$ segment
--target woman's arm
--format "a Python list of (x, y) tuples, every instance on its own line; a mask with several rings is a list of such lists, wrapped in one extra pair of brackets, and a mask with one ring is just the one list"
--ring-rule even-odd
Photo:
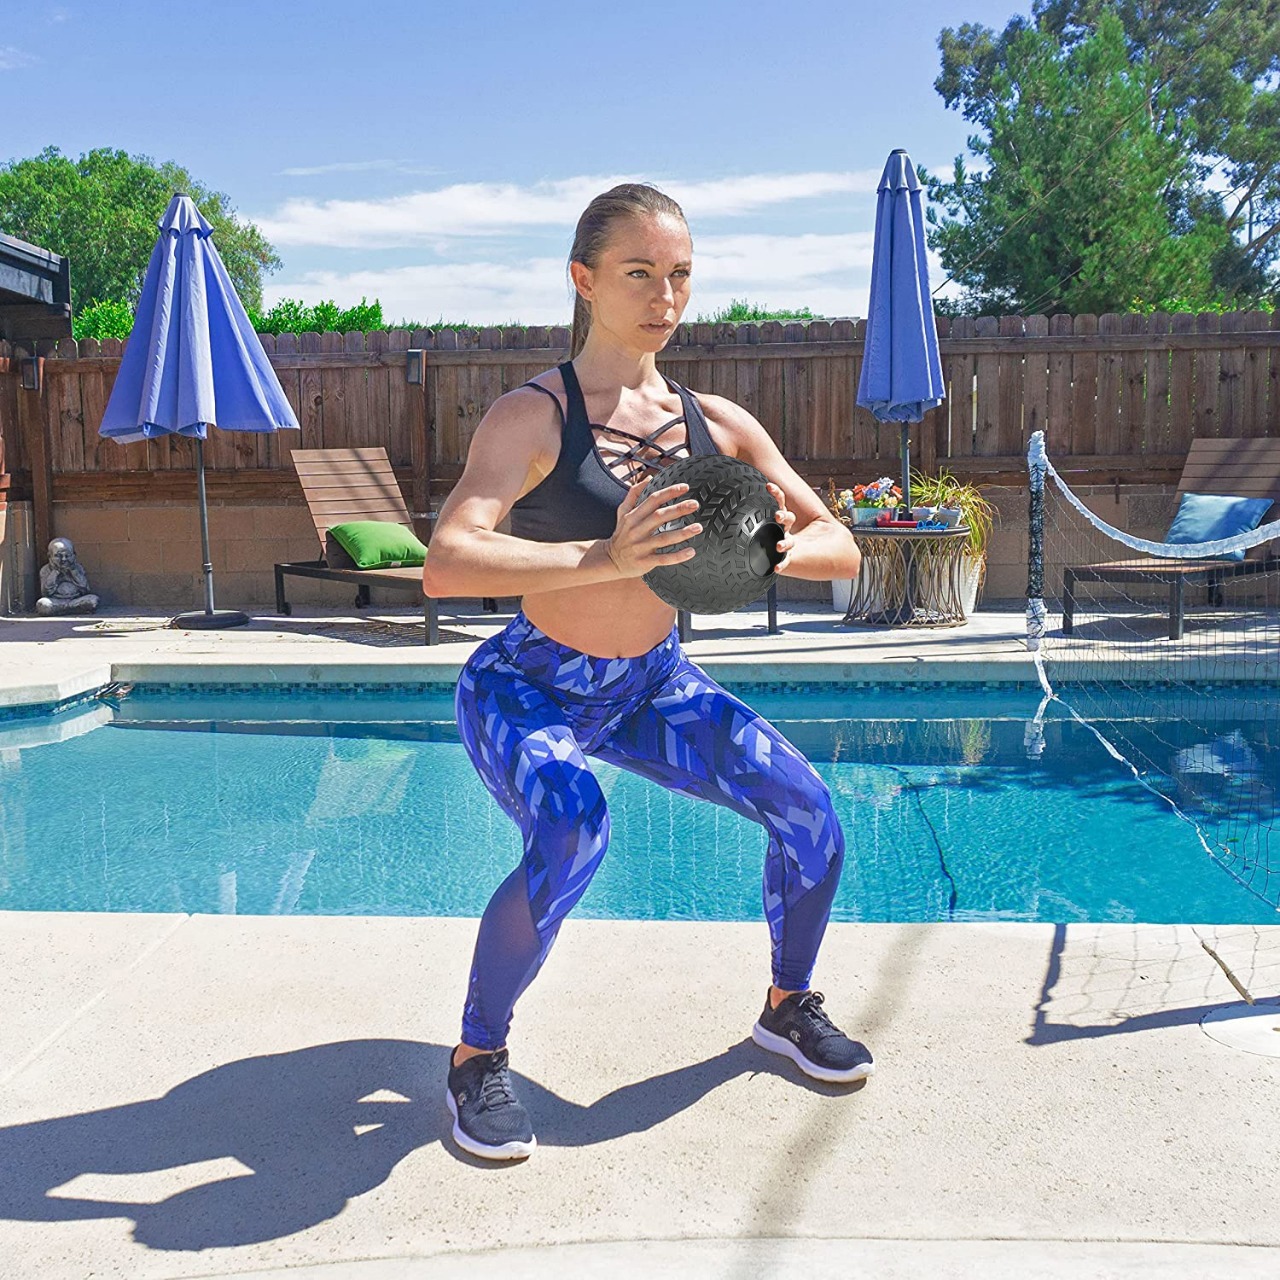
[(542, 543), (478, 527), (465, 534), (465, 544), (451, 539), (449, 550), (441, 553), (438, 532), (433, 535), (423, 572), (423, 594), (433, 597), (513, 597), (536, 592), (616, 580), (621, 576), (606, 552), (607, 540)]
[(607, 539), (540, 543), (495, 531), (520, 494), (538, 452), (538, 414), (556, 415), (550, 404), (544, 410), (530, 402), (534, 394), (518, 395), (514, 390), (498, 398), (483, 417), (470, 442), (464, 472), (450, 492), (437, 517), (423, 571), (423, 593), (434, 598), (466, 596), (513, 596), (618, 579), (619, 574), (607, 553)]

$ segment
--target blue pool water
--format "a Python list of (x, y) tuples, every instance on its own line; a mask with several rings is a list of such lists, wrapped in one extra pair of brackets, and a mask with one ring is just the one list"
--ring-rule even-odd
[[(165, 692), (138, 688), (111, 706), (98, 701), (52, 716), (0, 724), (0, 909), (479, 916), (492, 890), (521, 856), (519, 833), (484, 789), (458, 741), (450, 688), (311, 694)], [(1010, 920), (1276, 923), (1276, 910), (1207, 856), (1193, 829), (1106, 753), (1090, 732), (1052, 708), (1040, 757), (1029, 757), (1023, 737), (1039, 698), (1034, 690), (848, 688), (835, 692), (741, 692), (813, 762), (832, 790), (847, 837), (847, 863), (832, 918), (844, 921)], [(764, 830), (726, 809), (681, 797), (598, 761), (592, 761), (611, 807), (612, 846), (576, 914), (585, 917), (720, 920), (759, 920)], [(1280, 778), (1274, 751), (1274, 692), (1215, 698), (1200, 729), (1163, 718), (1159, 692), (1148, 694), (1130, 719), (1169, 767), (1154, 780), (1190, 811), (1219, 812), (1223, 797), (1202, 787), (1215, 743), (1248, 743), (1255, 824), (1223, 838), (1263, 859)]]

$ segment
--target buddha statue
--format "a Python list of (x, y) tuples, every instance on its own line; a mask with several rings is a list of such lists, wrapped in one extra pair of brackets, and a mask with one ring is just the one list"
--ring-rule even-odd
[(95, 612), (99, 602), (98, 597), (90, 592), (87, 575), (77, 559), (72, 542), (65, 537), (56, 537), (48, 543), (48, 562), (40, 570), (40, 597), (36, 602), (36, 613), (43, 615), (54, 615)]

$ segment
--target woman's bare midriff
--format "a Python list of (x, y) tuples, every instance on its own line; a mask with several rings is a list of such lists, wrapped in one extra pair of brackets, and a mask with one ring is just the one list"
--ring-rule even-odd
[(652, 649), (666, 638), (676, 621), (676, 610), (654, 594), (641, 577), (522, 596), (522, 609), (529, 620), (551, 638), (580, 652), (600, 657), (637, 657)]
[[(613, 658), (641, 656), (666, 639), (676, 621), (676, 609), (655, 595), (641, 577), (613, 581), (527, 594), (522, 597), (522, 609), (529, 621), (557, 642), (592, 656)], [(539, 455), (520, 493), (523, 498), (554, 469), (561, 443), (560, 425), (552, 409)], [(662, 441), (670, 449), (687, 448), (688, 427), (686, 422)], [(721, 453), (733, 452), (720, 427), (707, 417), (708, 430)], [(665, 418), (649, 423), (610, 423), (641, 434), (658, 426)], [(557, 373), (543, 384), (563, 395), (563, 382)], [(679, 396), (673, 393), (669, 417), (681, 413)]]

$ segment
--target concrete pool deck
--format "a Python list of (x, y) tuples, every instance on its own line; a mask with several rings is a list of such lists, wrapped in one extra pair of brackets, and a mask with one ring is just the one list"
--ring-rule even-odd
[[(237, 682), (453, 681), (475, 644), (502, 628), (512, 618), (513, 601), (491, 615), (470, 600), (441, 617), (442, 644), (424, 645), (421, 616), (399, 610), (299, 609), (291, 618), (262, 613), (245, 626), (218, 631), (170, 629), (167, 615), (143, 615), (119, 609), (79, 618), (0, 617), (0, 709), (50, 703), (119, 682)], [(817, 602), (789, 602), (778, 607), (780, 634), (770, 635), (762, 602), (730, 615), (698, 616), (685, 651), (721, 681), (1037, 683), (1035, 664), (1026, 647), (1026, 619), (1020, 606), (978, 610), (964, 626), (940, 628), (845, 626), (833, 608)], [(1051, 630), (1053, 678), (1169, 679), (1171, 658), (1181, 679), (1280, 683), (1280, 612), (1256, 612), (1231, 643), (1191, 622), (1184, 641), (1167, 641), (1164, 613), (1155, 612), (1125, 621), (1127, 643), (1116, 646), (1119, 664), (1099, 660), (1089, 622), (1080, 622), (1071, 642)]]
[[(813, 1083), (748, 1039), (768, 978), (765, 925), (568, 920), (539, 978), (521, 1000), (512, 1037), (513, 1069), (533, 1114), (541, 1148), (528, 1163), (493, 1168), (458, 1153), (449, 1139), (442, 1078), (468, 970), (476, 922), (464, 919), (9, 913), (0, 919), (0, 1275), (19, 1277), (208, 1277), (246, 1274), (352, 1280), (578, 1276), (843, 1277), (1273, 1276), (1280, 1267), (1280, 1228), (1270, 1207), (1280, 1184), (1279, 1059), (1227, 1046), (1199, 1026), (1208, 1011), (1243, 1004), (1190, 926), (987, 924), (831, 925), (814, 978), (837, 1022), (872, 1046), (878, 1074), (853, 1091)], [(235, 679), (445, 679), (510, 612), (466, 617), (468, 638), (430, 650), (394, 630), (407, 616), (373, 609), (370, 622), (330, 610), (217, 633), (163, 630), (163, 619), (116, 614), (71, 620), (0, 619), (0, 706), (44, 701), (119, 679)], [(1018, 612), (979, 613), (966, 628), (931, 631), (842, 630), (830, 609), (782, 609), (783, 635), (766, 635), (761, 614), (698, 621), (687, 651), (721, 678), (784, 680), (812, 663), (854, 679), (940, 679), (958, 663), (963, 679), (1033, 679)], [(1210, 926), (1200, 931), (1259, 999), (1280, 997), (1280, 928)]]
[[(217, 631), (170, 630), (165, 616), (144, 616), (120, 610), (87, 617), (54, 619), (30, 617), (0, 619), (0, 708), (32, 702), (46, 703), (115, 681), (215, 681), (244, 679), (244, 668), (258, 668), (255, 678), (270, 681), (453, 680), (476, 643), (502, 628), (513, 615), (510, 601), (497, 614), (484, 613), (474, 602), (441, 618), (442, 644), (423, 645), (421, 619), (402, 610), (298, 610), (292, 617), (254, 616), (249, 625)], [(833, 609), (806, 602), (779, 609), (780, 634), (770, 635), (762, 605), (729, 615), (697, 618), (686, 651), (722, 679), (953, 680), (961, 663), (967, 680), (1036, 680), (1034, 666), (1025, 648), (1025, 621), (1020, 611), (980, 612), (964, 627), (928, 628), (842, 627)]]

